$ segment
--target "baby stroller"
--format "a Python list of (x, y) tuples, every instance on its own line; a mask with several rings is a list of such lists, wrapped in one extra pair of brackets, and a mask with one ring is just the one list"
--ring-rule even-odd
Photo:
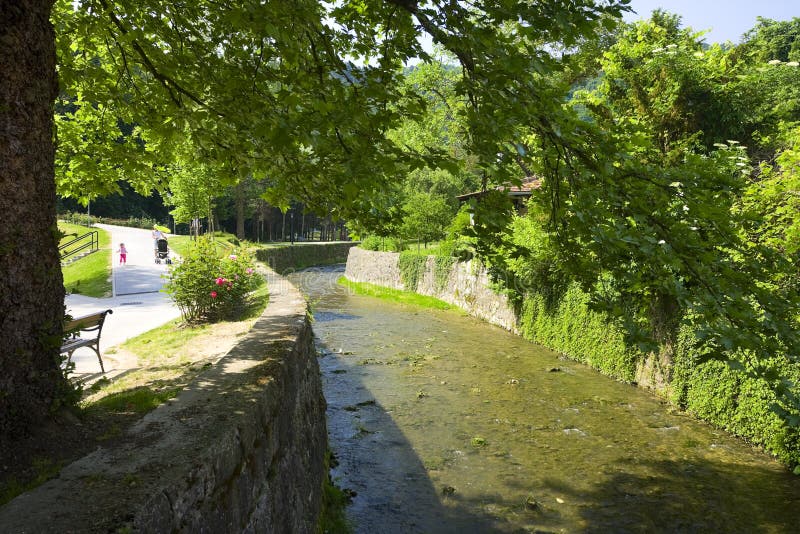
[(172, 262), (169, 256), (168, 242), (166, 238), (161, 238), (157, 240), (157, 245), (155, 263), (160, 265), (162, 258), (165, 262), (165, 264), (171, 264)]

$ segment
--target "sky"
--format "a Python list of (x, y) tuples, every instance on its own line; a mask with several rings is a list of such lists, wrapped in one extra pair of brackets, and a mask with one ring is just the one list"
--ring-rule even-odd
[(691, 27), (694, 31), (710, 30), (703, 38), (708, 43), (731, 41), (737, 44), (744, 33), (755, 25), (758, 16), (775, 20), (789, 20), (795, 17), (800, 17), (800, 0), (630, 0), (630, 6), (637, 14), (628, 13), (624, 18), (627, 22), (649, 17), (653, 10), (659, 8), (682, 16), (683, 27)]

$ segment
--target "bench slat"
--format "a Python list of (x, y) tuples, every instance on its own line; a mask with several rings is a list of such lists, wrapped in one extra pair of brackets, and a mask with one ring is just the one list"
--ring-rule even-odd
[[(95, 351), (97, 355), (101, 370), (104, 374), (104, 367), (100, 353), (99, 346), (100, 338), (103, 324), (107, 315), (114, 312), (110, 309), (72, 319), (64, 323), (63, 327), (64, 333), (73, 332), (73, 337), (64, 341), (61, 346), (60, 353), (68, 353), (67, 366), (70, 363), (73, 352), (78, 349), (84, 347), (88, 347)], [(96, 335), (86, 338), (78, 337), (80, 332), (96, 332)]]

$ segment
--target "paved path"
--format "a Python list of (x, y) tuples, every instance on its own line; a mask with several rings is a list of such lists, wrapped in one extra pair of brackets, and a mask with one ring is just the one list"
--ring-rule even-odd
[[(114, 375), (125, 368), (124, 363), (116, 361), (113, 354), (105, 355), (107, 349), (126, 340), (163, 324), (179, 316), (179, 311), (167, 294), (161, 292), (169, 267), (164, 263), (156, 264), (154, 260), (154, 249), (150, 231), (139, 229), (108, 225), (96, 225), (111, 233), (112, 247), (112, 262), (113, 298), (94, 298), (81, 295), (68, 295), (65, 300), (67, 312), (76, 317), (105, 309), (112, 309), (113, 313), (107, 317), (102, 333), (100, 346), (106, 373)], [(89, 348), (77, 350), (73, 355), (76, 375), (91, 380), (101, 372), (95, 353)], [(119, 256), (116, 252), (121, 242), (125, 243), (128, 252), (126, 265), (119, 265)], [(175, 254), (170, 250), (170, 257), (176, 259)]]

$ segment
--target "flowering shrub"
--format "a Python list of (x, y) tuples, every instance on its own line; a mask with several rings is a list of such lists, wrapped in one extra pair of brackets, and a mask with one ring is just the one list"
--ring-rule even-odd
[(206, 237), (197, 240), (181, 262), (173, 265), (166, 289), (180, 310), (184, 320), (188, 322), (225, 319), (233, 316), (244, 307), (249, 293), (259, 285), (259, 277), (255, 273), (251, 258), (246, 254), (241, 252), (220, 258), (213, 242)]

